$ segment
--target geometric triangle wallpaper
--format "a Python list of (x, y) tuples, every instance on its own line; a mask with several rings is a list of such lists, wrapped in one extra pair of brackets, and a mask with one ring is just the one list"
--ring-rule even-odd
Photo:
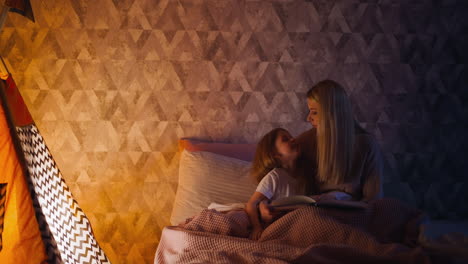
[(302, 0), (292, 1), (182, 0), (73, 1), (31, 0), (36, 23), (14, 13), (9, 13), (0, 36), (0, 52), (71, 191), (90, 221), (97, 240), (112, 263), (152, 263), (162, 228), (168, 224), (177, 185), (177, 175), (180, 155), (177, 140), (182, 137), (228, 142), (255, 142), (266, 132), (275, 127), (285, 127), (295, 136), (308, 129), (305, 94), (311, 85), (325, 78), (333, 79), (343, 84), (352, 100), (357, 120), (377, 138), (386, 159), (385, 194), (402, 199), (424, 210), (433, 218), (468, 219), (468, 168), (465, 162), (468, 156), (468, 49), (467, 1), (336, 1)]

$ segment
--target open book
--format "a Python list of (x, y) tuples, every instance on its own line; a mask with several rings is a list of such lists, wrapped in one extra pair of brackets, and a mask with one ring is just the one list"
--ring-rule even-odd
[(293, 210), (303, 206), (310, 205), (320, 207), (340, 208), (347, 209), (365, 209), (368, 207), (367, 203), (359, 201), (339, 200), (334, 200), (330, 199), (320, 200), (317, 201), (308, 196), (298, 195), (296, 196), (284, 197), (271, 201), (270, 205), (274, 210), (278, 210), (283, 211)]

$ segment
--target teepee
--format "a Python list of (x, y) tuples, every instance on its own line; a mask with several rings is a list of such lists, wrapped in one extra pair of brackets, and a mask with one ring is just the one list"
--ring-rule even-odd
[[(2, 58), (0, 62), (0, 235), (0, 263), (4, 264), (15, 263), (110, 263), (107, 257), (95, 239), (90, 222), (72, 195), (27, 108)], [(29, 1), (8, 0), (4, 3), (15, 4), (15, 11), (22, 7), (30, 7)], [(2, 6), (0, 2), (0, 32), (9, 7)]]

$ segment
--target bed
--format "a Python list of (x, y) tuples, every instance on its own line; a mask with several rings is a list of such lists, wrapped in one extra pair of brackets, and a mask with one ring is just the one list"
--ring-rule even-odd
[(248, 176), (248, 172), (255, 148), (253, 144), (240, 144), (210, 143), (187, 139), (182, 139), (179, 143), (182, 152), (180, 162), (178, 187), (170, 221), (171, 225), (164, 228), (155, 256), (154, 263), (439, 263), (468, 263), (468, 222), (430, 221), (422, 211), (410, 207), (396, 199), (386, 198), (370, 203), (368, 209), (359, 211), (309, 207), (300, 208), (285, 215), (268, 227), (257, 242), (249, 239), (248, 218), (242, 210), (233, 210), (226, 212), (208, 208), (214, 204), (230, 205), (234, 208), (247, 201), (257, 185)]

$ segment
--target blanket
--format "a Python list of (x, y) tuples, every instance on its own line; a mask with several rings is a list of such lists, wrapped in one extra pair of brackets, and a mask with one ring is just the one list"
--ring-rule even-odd
[(250, 227), (248, 218), (244, 211), (235, 211), (224, 213), (206, 209), (179, 226), (165, 227), (155, 257), (155, 263), (430, 263), (430, 259), (421, 248), (416, 246), (418, 234), (418, 226), (425, 215), (419, 211), (409, 207), (395, 199), (381, 199), (370, 203), (367, 210), (352, 210), (325, 208), (307, 206), (295, 210), (286, 214), (266, 228), (257, 242), (248, 238)]

